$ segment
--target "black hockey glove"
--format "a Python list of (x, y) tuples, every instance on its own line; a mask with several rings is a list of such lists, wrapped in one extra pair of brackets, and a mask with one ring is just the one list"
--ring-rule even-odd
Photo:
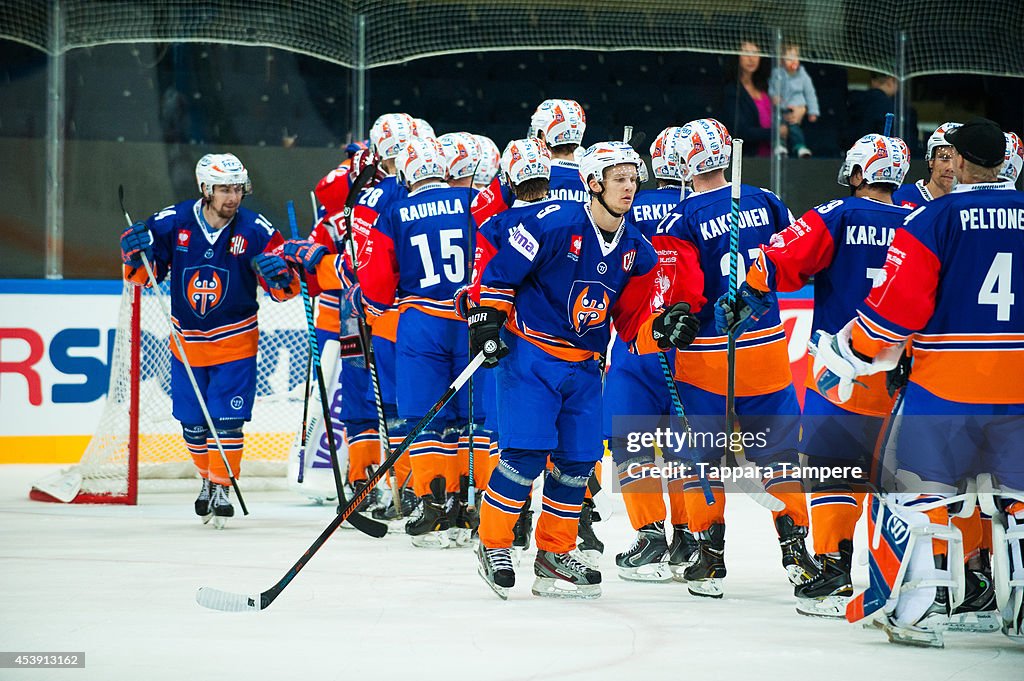
[(492, 368), (496, 366), (499, 360), (509, 354), (509, 349), (500, 337), (500, 332), (507, 318), (506, 312), (487, 306), (478, 306), (470, 310), (467, 319), (469, 326), (471, 356), (475, 357), (478, 353), (483, 352), (485, 356), (483, 368)]
[(667, 350), (673, 348), (682, 350), (689, 346), (695, 338), (700, 328), (700, 323), (696, 317), (690, 313), (690, 305), (685, 302), (679, 302), (664, 311), (652, 323), (652, 334), (660, 349)]
[(912, 360), (910, 354), (904, 353), (896, 367), (886, 373), (886, 386), (889, 396), (892, 397), (908, 383), (911, 372)]

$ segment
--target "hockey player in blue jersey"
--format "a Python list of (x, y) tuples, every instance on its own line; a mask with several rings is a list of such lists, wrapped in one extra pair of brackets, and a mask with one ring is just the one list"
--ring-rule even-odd
[(582, 106), (574, 100), (562, 99), (549, 99), (542, 102), (531, 117), (530, 126), (530, 136), (541, 140), (546, 144), (552, 155), (551, 177), (549, 183), (549, 193), (552, 199), (585, 203), (591, 198), (580, 178), (579, 167), (575, 156), (582, 142), (586, 127), (586, 118)]
[[(760, 313), (770, 291), (798, 291), (814, 276), (814, 328), (835, 334), (855, 313), (884, 264), (889, 244), (911, 209), (893, 204), (892, 195), (909, 170), (909, 152), (903, 140), (872, 134), (859, 139), (848, 152), (839, 172), (838, 183), (849, 187), (853, 196), (829, 201), (810, 210), (790, 226), (772, 237), (756, 258), (740, 288), (735, 332), (741, 335)], [(844, 617), (846, 603), (853, 594), (851, 575), (854, 532), (864, 501), (863, 483), (872, 468), (874, 448), (894, 402), (882, 373), (855, 387), (854, 396), (840, 407), (819, 394), (812, 374), (808, 376), (802, 419), (801, 450), (810, 466), (860, 468), (865, 478), (815, 481), (810, 503), (814, 546), (820, 570), (809, 582), (794, 587), (798, 612), (813, 616)]]
[[(196, 176), (201, 198), (172, 205), (125, 230), (120, 240), (125, 279), (137, 285), (153, 285), (169, 277), (173, 331), (180, 336), (187, 357), (181, 357), (175, 343), (171, 342), (171, 381), (173, 417), (180, 422), (186, 445), (203, 483), (194, 510), (206, 522), (214, 515), (218, 526), (234, 513), (229, 497), (229, 472), (217, 450), (198, 399), (205, 401), (232, 474), (238, 478), (243, 451), (243, 424), (251, 419), (256, 390), (258, 332), (257, 321), (257, 286), (265, 286), (275, 300), (285, 300), (299, 293), (298, 281), (282, 258), (269, 253), (284, 241), (266, 218), (241, 206), (243, 198), (253, 190), (246, 168), (233, 154), (207, 154), (197, 163)], [(189, 362), (202, 396), (197, 398), (182, 362)], [(141, 260), (145, 252), (159, 281), (151, 282)]]
[[(613, 457), (629, 521), (637, 534), (632, 546), (615, 556), (619, 577), (631, 581), (666, 582), (681, 576), (696, 548), (696, 540), (688, 530), (682, 478), (673, 478), (663, 482), (663, 477), (650, 475), (656, 458), (652, 447), (631, 454), (624, 434), (615, 431), (616, 422), (623, 426), (625, 416), (649, 417), (674, 414), (672, 398), (657, 356), (631, 353), (622, 337), (617, 335), (612, 345), (603, 396), (604, 434)], [(628, 214), (632, 221), (649, 240), (654, 235), (658, 224), (679, 202), (681, 197), (682, 169), (678, 161), (676, 140), (681, 128), (674, 126), (665, 129), (656, 137), (650, 148), (653, 174), (657, 181), (657, 188), (638, 191)], [(670, 546), (664, 529), (670, 516), (663, 496), (668, 492), (673, 533)], [(674, 362), (674, 351), (666, 352), (670, 367)]]
[(913, 184), (900, 186), (893, 194), (893, 203), (898, 206), (915, 208), (949, 193), (952, 189), (954, 182), (952, 147), (944, 137), (945, 133), (960, 127), (960, 122), (946, 122), (939, 126), (927, 140), (925, 159), (929, 170), (928, 180), (919, 180)]
[(497, 216), (491, 227), (501, 243), (492, 245), (493, 255), (481, 265), (479, 306), (470, 310), (469, 321), (473, 348), (486, 354), (485, 366), (497, 366), (500, 462), (492, 473), (481, 510), (479, 573), (503, 599), (515, 580), (511, 557), (514, 525), (535, 478), (544, 472), (549, 454), (553, 466), (545, 475), (540, 517), (537, 526), (534, 595), (547, 597), (594, 598), (600, 595), (601, 575), (576, 552), (577, 526), (588, 479), (603, 450), (599, 428), (601, 379), (598, 358), (607, 348), (612, 320), (625, 339), (647, 349), (670, 346), (685, 347), (698, 327), (685, 304), (655, 313), (650, 305), (657, 255), (643, 235), (624, 218), (635, 195), (642, 161), (633, 149), (620, 141), (595, 144), (581, 157), (580, 171), (593, 198), (586, 204), (547, 202), (531, 208), (533, 215), (516, 214), (513, 221)]
[[(947, 526), (947, 504), (955, 504), (966, 480), (991, 481), (998, 492), (988, 509), (993, 514), (993, 576), (1003, 633), (1024, 640), (1024, 477), (1019, 444), (1024, 434), (1024, 386), (1020, 361), (1024, 348), (1024, 315), (1015, 300), (1020, 262), (1024, 262), (1024, 197), (997, 176), (1005, 161), (1005, 137), (995, 122), (976, 118), (945, 136), (954, 149), (956, 185), (950, 194), (914, 210), (893, 238), (883, 270), (855, 316), (836, 335), (820, 332), (813, 371), (823, 394), (840, 403), (850, 397), (856, 381), (891, 369), (908, 339), (913, 343), (914, 364), (905, 390), (897, 450), (896, 492), (872, 500), (876, 508), (884, 503), (886, 520), (879, 529), (881, 542), (871, 544), (870, 587), (847, 606), (847, 619), (854, 622), (868, 616), (877, 616), (892, 642), (941, 647), (951, 608), (963, 597), (961, 532)], [(993, 497), (979, 494), (985, 504)]]
[[(728, 289), (729, 255), (730, 190), (724, 174), (731, 161), (731, 137), (723, 125), (715, 119), (700, 119), (686, 124), (679, 138), (679, 156), (687, 178), (692, 179), (694, 191), (662, 221), (653, 240), (661, 259), (665, 304), (688, 301), (702, 323), (696, 342), (676, 355), (675, 376), (687, 417), (695, 433), (720, 433), (725, 420), (728, 366), (726, 330), (718, 323), (716, 306), (704, 303), (717, 300)], [(776, 307), (769, 306), (754, 327), (736, 342), (736, 411), (744, 433), (762, 433), (762, 438), (743, 449), (747, 458), (764, 468), (772, 467), (774, 474), (764, 478), (766, 490), (785, 504), (785, 509), (774, 514), (784, 566), (793, 585), (807, 580), (817, 570), (805, 548), (808, 519), (806, 500), (799, 481), (782, 466), (798, 464), (799, 407), (793, 387), (785, 333)], [(694, 475), (684, 483), (689, 529), (700, 534), (698, 558), (684, 573), (691, 595), (722, 598), (721, 580), (724, 575), (725, 495), (722, 480), (707, 480), (717, 503), (709, 506)], [(762, 244), (793, 222), (792, 214), (771, 191), (743, 185), (739, 212), (740, 264), (753, 260)], [(694, 447), (689, 454), (701, 463), (717, 464), (723, 456), (723, 445), (709, 437)]]

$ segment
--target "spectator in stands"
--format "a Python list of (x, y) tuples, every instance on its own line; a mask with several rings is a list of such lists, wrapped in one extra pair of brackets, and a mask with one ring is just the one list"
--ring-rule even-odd
[[(899, 89), (899, 82), (895, 77), (873, 71), (870, 76), (869, 87), (866, 91), (851, 92), (848, 100), (849, 120), (846, 143), (850, 146), (864, 135), (884, 132), (886, 114), (896, 112), (896, 95)], [(908, 106), (906, 112), (902, 137), (908, 144), (912, 157), (918, 157), (921, 153), (920, 143), (918, 136), (916, 111)], [(898, 128), (894, 127), (892, 134), (898, 134)]]
[(813, 124), (821, 113), (814, 84), (807, 70), (800, 64), (799, 45), (790, 43), (783, 46), (782, 67), (772, 69), (769, 91), (774, 105), (781, 107), (783, 120), (788, 126), (788, 147), (782, 146), (779, 152), (784, 153), (792, 152), (802, 158), (811, 156), (812, 152), (806, 145), (804, 135), (801, 126), (805, 117)]
[[(727, 70), (727, 78), (736, 82), (728, 82), (724, 90), (723, 107), (725, 123), (734, 136), (745, 140), (757, 156), (769, 156), (771, 148), (772, 104), (769, 92), (770, 63), (759, 56), (760, 50), (758, 45), (751, 41), (742, 41), (739, 47), (740, 51), (736, 68)], [(780, 130), (783, 141), (788, 137), (787, 124), (782, 124)]]

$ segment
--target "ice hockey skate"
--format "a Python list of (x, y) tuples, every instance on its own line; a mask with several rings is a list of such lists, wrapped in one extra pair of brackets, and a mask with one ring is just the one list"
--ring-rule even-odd
[(596, 516), (595, 507), (592, 499), (584, 499), (582, 506), (578, 529), (578, 542), (577, 549), (581, 557), (591, 568), (596, 569), (604, 549), (604, 544), (597, 537), (593, 530), (593, 522), (601, 516)]
[(846, 606), (853, 594), (853, 589), (850, 575), (853, 551), (853, 545), (851, 540), (841, 540), (839, 544), (838, 556), (828, 554), (818, 555), (819, 572), (808, 581), (794, 587), (794, 594), (797, 600), (796, 610), (800, 614), (813, 617), (834, 618), (845, 618)]
[(584, 562), (578, 551), (557, 554), (539, 549), (534, 564), (535, 581), (531, 591), (535, 596), (571, 599), (593, 599), (601, 596), (601, 573)]
[(212, 512), (210, 508), (210, 503), (212, 495), (212, 484), (208, 478), (202, 479), (202, 487), (200, 492), (194, 503), (195, 512), (202, 520), (203, 524), (207, 524), (212, 517)]
[(215, 528), (222, 529), (226, 525), (227, 519), (233, 517), (234, 513), (234, 509), (229, 499), (229, 494), (230, 490), (229, 486), (213, 483), (210, 505), (213, 517), (213, 524)]
[(819, 567), (812, 557), (807, 552), (805, 543), (808, 527), (796, 525), (790, 517), (785, 515), (779, 517), (775, 522), (779, 537), (779, 542), (782, 554), (782, 563), (787, 572), (788, 580), (795, 586), (805, 583), (819, 572)]
[(515, 585), (515, 574), (512, 563), (511, 548), (498, 548), (488, 549), (481, 543), (477, 545), (478, 574), (500, 598), (507, 601), (509, 589)]
[(524, 505), (521, 509), (513, 529), (514, 535), (512, 550), (513, 560), (517, 566), (521, 561), (523, 554), (531, 548), (531, 540), (533, 532), (533, 512), (530, 508), (530, 498), (528, 497)]
[(668, 562), (674, 581), (685, 582), (683, 572), (695, 561), (698, 548), (697, 539), (689, 531), (687, 525), (673, 525), (673, 534), (671, 543), (668, 550)]
[(968, 569), (965, 572), (965, 599), (951, 614), (947, 629), (956, 632), (988, 633), (999, 631), (1002, 626), (1002, 619), (997, 610), (995, 591), (990, 577), (985, 571)]
[(441, 477), (435, 477), (430, 484), (431, 494), (422, 497), (420, 506), (408, 520), (405, 527), (406, 533), (412, 536), (412, 545), (421, 548), (431, 548), (446, 549), (453, 545), (448, 535), (448, 531), (451, 525), (450, 520), (450, 510), (445, 491), (445, 480)]
[(672, 581), (672, 572), (667, 559), (669, 550), (664, 530), (664, 521), (659, 521), (644, 526), (639, 529), (633, 544), (629, 549), (616, 555), (616, 561), (619, 577), (627, 581), (663, 583)]
[(701, 532), (698, 538), (698, 549), (696, 560), (684, 570), (683, 576), (688, 586), (689, 593), (695, 596), (719, 599), (724, 595), (722, 580), (727, 574), (724, 558), (724, 540), (725, 524), (719, 523), (711, 526), (708, 530)]

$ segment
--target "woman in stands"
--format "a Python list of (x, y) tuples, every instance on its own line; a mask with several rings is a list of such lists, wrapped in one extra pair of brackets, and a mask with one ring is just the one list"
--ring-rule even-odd
[[(772, 105), (768, 92), (770, 73), (770, 60), (759, 57), (760, 49), (756, 43), (746, 40), (740, 43), (740, 52), (736, 68), (727, 70), (728, 81), (725, 87), (723, 101), (723, 118), (734, 135), (746, 141), (756, 156), (770, 156), (771, 146)], [(785, 141), (788, 131), (786, 124), (780, 124), (781, 139)]]

